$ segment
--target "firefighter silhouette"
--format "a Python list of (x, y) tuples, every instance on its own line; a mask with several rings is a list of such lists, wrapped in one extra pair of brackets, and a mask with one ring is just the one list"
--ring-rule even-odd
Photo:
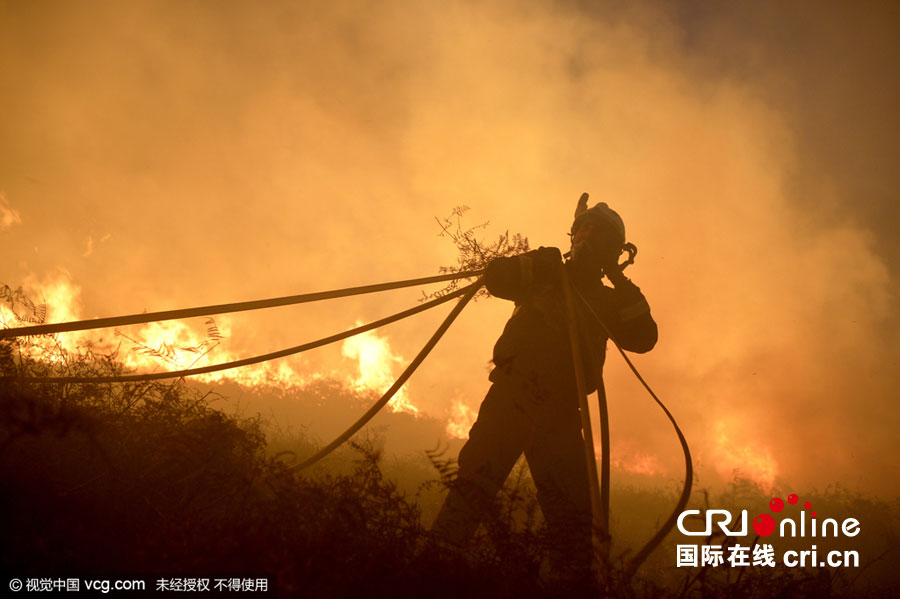
[[(657, 327), (643, 293), (623, 273), (618, 260), (624, 249), (635, 250), (626, 242), (624, 222), (605, 202), (588, 209), (586, 193), (580, 200), (571, 229), (570, 259), (564, 263), (559, 249), (544, 247), (516, 256), (495, 259), (486, 267), (485, 284), (491, 295), (514, 301), (515, 309), (493, 351), (493, 369), (489, 377), (491, 385), (458, 458), (458, 474), (433, 525), (432, 532), (443, 541), (462, 548), (491, 509), (493, 501), (520, 455), (525, 454), (551, 541), (551, 568), (579, 573), (589, 572), (591, 561), (591, 507), (585, 453), (562, 283), (562, 268), (579, 296), (583, 297), (623, 349), (639, 353), (650, 351), (657, 342)], [(608, 335), (593, 315), (578, 312), (576, 321), (582, 337), (582, 358), (588, 394), (603, 383), (598, 378), (604, 360)], [(603, 283), (604, 276), (612, 286)]]

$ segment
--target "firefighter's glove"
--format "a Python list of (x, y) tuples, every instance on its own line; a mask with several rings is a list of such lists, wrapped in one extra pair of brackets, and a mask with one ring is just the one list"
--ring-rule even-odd
[(558, 285), (561, 279), (562, 267), (562, 257), (559, 249), (554, 247), (542, 247), (525, 255), (532, 260), (532, 268), (535, 283), (541, 285)]
[(628, 280), (623, 273), (622, 265), (621, 267), (615, 255), (610, 254), (604, 256), (598, 260), (602, 268), (604, 274), (615, 287), (627, 282)]

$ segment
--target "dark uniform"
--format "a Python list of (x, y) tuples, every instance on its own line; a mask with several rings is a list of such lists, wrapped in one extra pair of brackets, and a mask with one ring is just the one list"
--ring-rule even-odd
[[(557, 560), (577, 568), (589, 568), (591, 510), (583, 439), (560, 273), (561, 256), (557, 248), (542, 248), (521, 255), (492, 261), (485, 272), (486, 287), (493, 295), (515, 301), (515, 309), (493, 351), (492, 384), (458, 459), (458, 476), (433, 526), (433, 531), (452, 543), (462, 544), (471, 537), (520, 455), (524, 452), (538, 492), (539, 503), (556, 546), (553, 552)], [(638, 287), (620, 275), (615, 288), (604, 285), (600, 277), (571, 261), (563, 265), (577, 291), (604, 322), (623, 349), (643, 353), (655, 347), (658, 329), (650, 314), (650, 308)], [(608, 336), (575, 295), (578, 328), (589, 346), (581, 348), (589, 393), (597, 388), (594, 363), (603, 364)]]

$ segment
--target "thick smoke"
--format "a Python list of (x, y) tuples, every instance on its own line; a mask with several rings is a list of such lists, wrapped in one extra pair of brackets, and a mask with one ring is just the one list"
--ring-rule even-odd
[[(635, 361), (683, 424), (708, 482), (739, 469), (761, 482), (793, 487), (836, 483), (894, 494), (898, 427), (897, 332), (897, 178), (898, 32), (893, 7), (815, 4), (814, 11), (753, 4), (753, 9), (691, 2), (616, 8), (585, 3), (275, 3), (3, 3), (0, 24), (0, 161), (2, 282), (12, 284), (64, 268), (81, 288), (85, 317), (275, 296), (425, 275), (456, 259), (433, 220), (459, 205), (471, 205), (472, 224), (490, 219), (489, 235), (508, 230), (528, 235), (533, 245), (564, 245), (575, 201), (583, 190), (619, 209), (641, 254), (628, 272), (649, 298), (662, 333), (657, 350)], [(422, 411), (442, 416), (460, 396), (473, 408), (486, 390), (487, 359), (511, 305), (491, 299), (468, 310), (410, 385), (410, 400)], [(294, 345), (409, 306), (417, 292), (392, 293), (232, 318), (231, 349), (248, 354)], [(608, 379), (617, 463), (637, 471), (678, 475), (675, 438), (614, 355), (609, 358)], [(434, 314), (399, 324), (386, 332), (396, 353), (411, 357), (441, 317)], [(338, 347), (309, 355), (309, 369), (327, 371), (342, 363)]]

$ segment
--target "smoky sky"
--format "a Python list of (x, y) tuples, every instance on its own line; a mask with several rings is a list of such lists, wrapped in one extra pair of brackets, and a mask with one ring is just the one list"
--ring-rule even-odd
[[(565, 246), (574, 204), (582, 190), (618, 209), (640, 254), (627, 273), (646, 293), (661, 330), (658, 348), (635, 361), (679, 419), (708, 479), (742, 469), (771, 468), (780, 486), (841, 484), (878, 492), (896, 492), (898, 425), (898, 202), (900, 20), (889, 3), (565, 3), (456, 1), (439, 3), (367, 2), (0, 2), (0, 211), (0, 281), (10, 285), (66, 277), (81, 288), (82, 316), (89, 317), (253, 299), (421, 276), (455, 262), (456, 248), (438, 233), (435, 220), (466, 204), (470, 226), (489, 220), (488, 237), (507, 231), (526, 234), (533, 245)], [(410, 384), (410, 400), (431, 415), (446, 415), (454, 398), (476, 407), (486, 391), (491, 347), (513, 306), (491, 298), (469, 308)], [(248, 355), (300, 343), (410, 306), (420, 294), (415, 290), (233, 317), (230, 346)], [(669, 476), (679, 471), (675, 436), (613, 354), (607, 366), (614, 450), (624, 460), (649, 459)], [(396, 353), (410, 359), (442, 315), (432, 312), (385, 330)], [(348, 367), (335, 348), (303, 357), (310, 371), (333, 372)]]

